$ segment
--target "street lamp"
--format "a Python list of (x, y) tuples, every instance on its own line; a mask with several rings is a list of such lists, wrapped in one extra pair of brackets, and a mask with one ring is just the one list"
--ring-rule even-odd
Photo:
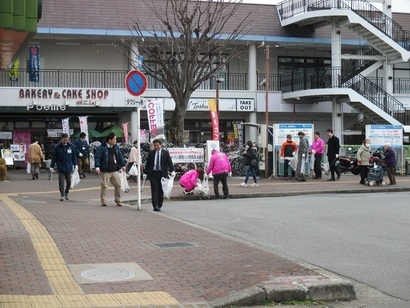
[(224, 82), (224, 78), (220, 78), (222, 77), (216, 79), (216, 110), (216, 111), (218, 119), (218, 128), (219, 126), (219, 97), (220, 83)]

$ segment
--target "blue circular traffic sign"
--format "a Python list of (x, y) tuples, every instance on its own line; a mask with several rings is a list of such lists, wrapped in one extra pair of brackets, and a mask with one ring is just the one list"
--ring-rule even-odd
[(139, 96), (143, 94), (147, 88), (148, 84), (148, 82), (146, 76), (141, 72), (137, 70), (133, 70), (128, 73), (125, 80), (125, 85), (129, 93), (134, 96)]

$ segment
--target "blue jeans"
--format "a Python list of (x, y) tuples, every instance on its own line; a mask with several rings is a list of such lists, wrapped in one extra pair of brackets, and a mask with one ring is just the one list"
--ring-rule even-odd
[(252, 174), (252, 176), (255, 184), (256, 182), (257, 184), (256, 171), (256, 167), (250, 166), (249, 166), (247, 170), (245, 179), (245, 183), (246, 185), (248, 181), (251, 174)]

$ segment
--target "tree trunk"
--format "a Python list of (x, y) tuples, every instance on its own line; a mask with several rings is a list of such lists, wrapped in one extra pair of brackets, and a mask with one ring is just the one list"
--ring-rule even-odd
[(175, 109), (173, 112), (171, 117), (167, 123), (166, 126), (168, 138), (167, 139), (172, 143), (178, 146), (182, 146), (183, 145), (183, 141), (184, 121), (186, 112), (186, 108), (182, 108), (182, 109), (178, 107), (177, 103)]

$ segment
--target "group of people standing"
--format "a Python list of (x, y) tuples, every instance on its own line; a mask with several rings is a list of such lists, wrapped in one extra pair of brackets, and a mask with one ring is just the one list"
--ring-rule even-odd
[[(284, 179), (289, 179), (289, 164), (293, 157), (297, 154), (297, 161), (296, 170), (292, 170), (292, 178), (302, 182), (306, 181), (306, 175), (305, 164), (309, 154), (314, 155), (314, 164), (313, 168), (315, 176), (312, 179), (322, 179), (322, 161), (325, 149), (325, 143), (318, 131), (314, 132), (312, 146), (309, 145), (309, 141), (304, 131), (298, 132), (299, 142), (299, 147), (292, 139), (292, 135), (288, 134), (285, 142), (282, 143), (280, 150), (280, 159), (284, 164)], [(339, 180), (341, 176), (340, 172), (335, 165), (336, 159), (339, 155), (340, 145), (339, 139), (333, 134), (333, 130), (329, 129), (326, 132), (329, 138), (327, 142), (327, 153), (326, 153), (329, 164), (331, 177), (327, 181), (334, 181)]]
[[(292, 178), (301, 181), (306, 181), (306, 170), (304, 170), (304, 165), (309, 154), (314, 155), (314, 164), (313, 168), (315, 176), (312, 179), (322, 179), (322, 161), (325, 149), (325, 142), (321, 138), (319, 132), (314, 132), (312, 145), (310, 146), (304, 132), (301, 130), (298, 134), (299, 139), (299, 147), (292, 139), (292, 135), (287, 135), (286, 141), (282, 143), (280, 151), (280, 158), (284, 165), (284, 179), (288, 179), (288, 175), (289, 163), (296, 153), (297, 155), (297, 164), (295, 172), (292, 168)], [(330, 177), (327, 181), (335, 181), (340, 179), (341, 174), (336, 165), (337, 158), (339, 157), (340, 146), (340, 142), (339, 138), (335, 136), (332, 129), (328, 129), (326, 133), (328, 137), (327, 144), (327, 158), (329, 165)], [(360, 184), (364, 184), (367, 177), (370, 165), (371, 152), (369, 139), (365, 139), (357, 152), (357, 160), (360, 173)], [(394, 176), (396, 163), (395, 153), (390, 144), (384, 145), (384, 162), (386, 166), (387, 174), (391, 185), (396, 185), (396, 181)]]

